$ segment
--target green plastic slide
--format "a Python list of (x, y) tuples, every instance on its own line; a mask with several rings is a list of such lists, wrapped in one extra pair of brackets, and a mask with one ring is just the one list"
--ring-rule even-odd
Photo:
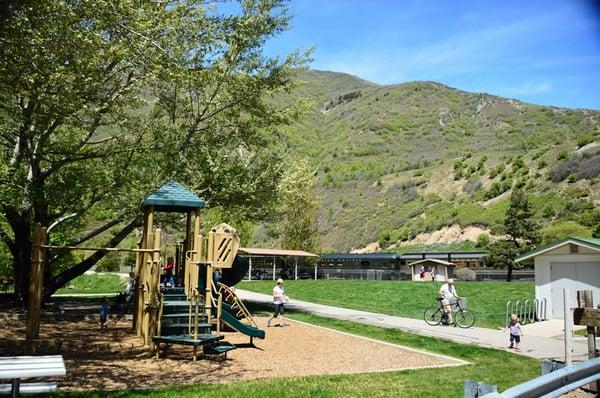
[(265, 337), (265, 331), (248, 324), (242, 322), (229, 312), (224, 309), (221, 314), (221, 318), (223, 322), (229, 326), (237, 331), (250, 337), (254, 337), (262, 339), (266, 338)]

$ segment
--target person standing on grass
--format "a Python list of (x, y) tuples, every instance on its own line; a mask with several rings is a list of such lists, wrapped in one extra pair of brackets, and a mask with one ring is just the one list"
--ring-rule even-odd
[(290, 325), (284, 324), (284, 316), (283, 318), (284, 310), (284, 304), (286, 300), (285, 292), (283, 286), (283, 279), (279, 278), (276, 283), (276, 285), (273, 289), (273, 294), (274, 312), (272, 316), (267, 320), (267, 327), (271, 327), (271, 322), (274, 318), (278, 318), (281, 316), (278, 326), (282, 327)]
[(103, 297), (101, 302), (100, 313), (100, 330), (105, 331), (108, 329), (107, 324), (108, 313), (109, 311), (108, 301), (107, 297)]
[(454, 280), (451, 278), (449, 278), (446, 283), (442, 285), (439, 291), (439, 294), (444, 311), (448, 319), (449, 324), (453, 324), (452, 315), (452, 310), (451, 306), (460, 298), (457, 293), (456, 289), (454, 285)]
[(522, 329), (522, 325), (520, 324), (518, 316), (516, 314), (512, 314), (511, 319), (509, 324), (505, 330), (510, 329), (510, 344), (508, 348), (512, 350), (513, 346), (515, 350), (519, 351), (519, 346), (521, 337), (523, 334)]

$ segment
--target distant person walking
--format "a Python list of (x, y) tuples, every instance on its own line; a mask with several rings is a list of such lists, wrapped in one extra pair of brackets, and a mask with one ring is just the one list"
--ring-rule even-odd
[(510, 331), (510, 344), (508, 348), (512, 350), (513, 346), (515, 350), (520, 351), (519, 346), (521, 338), (523, 334), (522, 330), (522, 326), (519, 321), (520, 321), (516, 314), (512, 314), (509, 325), (505, 329), (505, 331), (509, 329)]
[(431, 274), (432, 282), (435, 282), (436, 278), (436, 271), (437, 271), (435, 266), (432, 266), (430, 273)]
[(100, 330), (103, 331), (107, 331), (108, 329), (107, 322), (109, 310), (108, 301), (107, 297), (103, 297), (101, 302), (100, 313)]
[(130, 272), (128, 277), (127, 284), (125, 291), (125, 299), (128, 304), (130, 300), (134, 293), (135, 289), (135, 284), (136, 280), (134, 272)]
[(422, 264), (419, 270), (419, 275), (421, 280), (425, 279), (425, 268)]
[(273, 289), (273, 296), (274, 312), (272, 316), (267, 320), (267, 327), (271, 327), (271, 321), (275, 318), (280, 318), (278, 327), (290, 326), (284, 323), (284, 316), (283, 318), (284, 310), (284, 304), (287, 298), (283, 286), (283, 279), (279, 278), (277, 281), (276, 285)]

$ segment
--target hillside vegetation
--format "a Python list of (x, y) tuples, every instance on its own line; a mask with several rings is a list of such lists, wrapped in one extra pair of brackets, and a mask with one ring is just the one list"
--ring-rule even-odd
[(565, 230), (578, 235), (590, 235), (595, 227), (591, 213), (600, 197), (599, 181), (600, 167), (600, 111), (566, 109), (528, 104), (487, 94), (469, 93), (432, 82), (414, 82), (396, 85), (381, 86), (341, 73), (307, 71), (300, 76), (303, 84), (286, 99), (305, 97), (313, 106), (300, 121), (282, 130), (281, 139), (291, 152), (308, 156), (319, 168), (317, 193), (320, 203), (319, 225), (323, 250), (347, 250), (378, 241), (382, 248), (405, 247), (419, 233), (436, 231), (446, 226), (477, 226), (496, 235), (507, 205), (509, 191), (514, 186), (524, 187), (529, 195), (546, 237), (553, 237)]

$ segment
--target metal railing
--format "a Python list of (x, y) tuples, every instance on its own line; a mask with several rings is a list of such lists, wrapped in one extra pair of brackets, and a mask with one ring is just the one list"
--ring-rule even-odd
[(559, 397), (569, 392), (584, 386), (600, 379), (600, 357), (574, 365), (566, 366), (506, 390), (502, 393), (494, 392), (476, 396), (490, 398), (512, 398), (543, 397), (548, 398)]
[(547, 319), (547, 301), (544, 297), (543, 299), (529, 299), (513, 301), (507, 301), (505, 319), (505, 325), (508, 325), (512, 314), (516, 314), (519, 318), (521, 323), (524, 324), (532, 323), (545, 320)]

